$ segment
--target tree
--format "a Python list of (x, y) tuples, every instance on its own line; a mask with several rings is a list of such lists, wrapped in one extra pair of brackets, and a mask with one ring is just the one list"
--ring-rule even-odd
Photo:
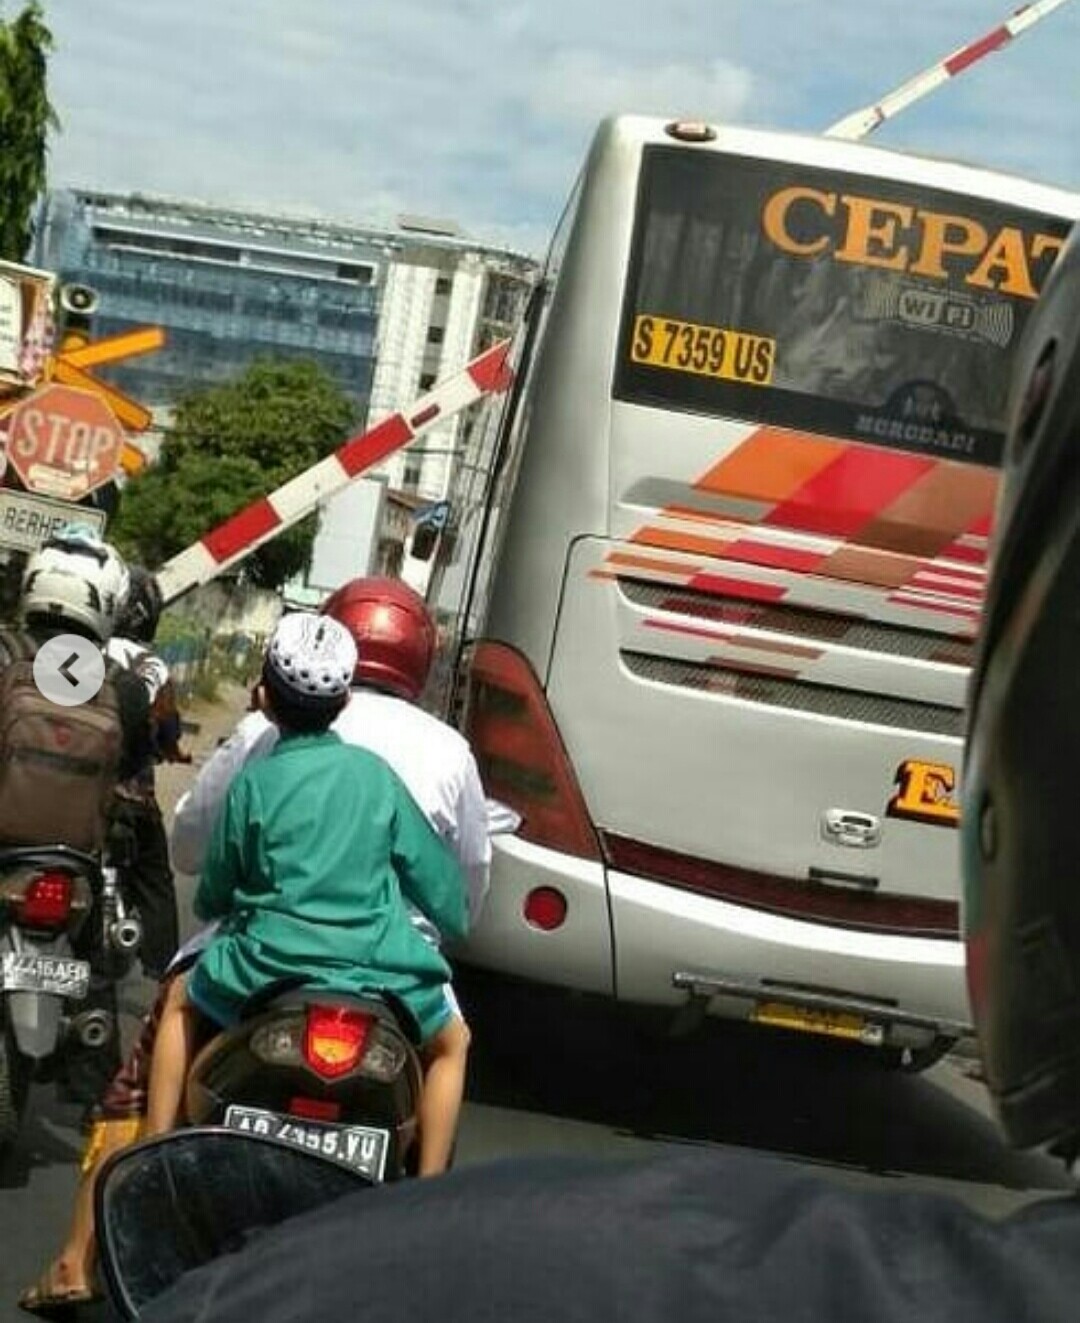
[[(126, 554), (153, 569), (222, 522), (336, 449), (354, 425), (355, 411), (350, 399), (319, 365), (308, 362), (262, 361), (229, 383), (192, 393), (180, 402), (159, 462), (128, 484), (109, 534)], [(258, 586), (276, 588), (307, 566), (317, 525), (314, 515), (272, 539), (243, 563), (242, 574)]]
[(17, 262), (24, 261), (32, 238), (33, 209), (46, 184), (47, 141), (49, 130), (59, 128), (59, 121), (47, 97), (47, 58), (53, 43), (38, 0), (31, 0), (13, 22), (0, 21), (0, 258)]

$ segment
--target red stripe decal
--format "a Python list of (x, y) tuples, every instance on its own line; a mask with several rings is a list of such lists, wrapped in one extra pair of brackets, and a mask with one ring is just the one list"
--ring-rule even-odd
[(987, 551), (985, 547), (977, 547), (958, 543), (948, 548), (942, 553), (942, 557), (948, 560), (960, 561), (973, 565), (984, 566), (987, 560)]
[(649, 618), (642, 622), (645, 627), (673, 633), (706, 638), (714, 642), (732, 642), (732, 636), (724, 632), (715, 629), (675, 623)]
[(955, 565), (948, 562), (953, 555), (954, 549), (949, 549), (946, 557), (933, 560), (920, 567), (918, 573), (939, 573), (981, 587), (985, 586), (986, 576), (983, 570), (970, 568), (966, 565)]
[(705, 573), (698, 573), (689, 580), (688, 587), (702, 591), (754, 600), (775, 602), (781, 600), (786, 596), (788, 589), (778, 585), (732, 578), (728, 576)]
[(989, 538), (991, 534), (992, 530), (993, 513), (991, 512), (985, 515), (975, 522), (971, 527), (966, 530), (966, 535)]
[(762, 523), (839, 537), (850, 537), (934, 467), (935, 461), (921, 457), (851, 446), (772, 511)]
[(829, 553), (803, 550), (774, 544), (767, 544), (745, 539), (732, 544), (723, 552), (724, 558), (765, 566), (801, 572), (812, 572), (824, 562)]
[(224, 562), (248, 548), (280, 524), (281, 520), (266, 498), (252, 504), (213, 530), (202, 539), (203, 544), (218, 563)]
[(412, 431), (402, 415), (395, 413), (368, 431), (347, 441), (335, 452), (335, 456), (350, 477), (355, 476), (405, 444), (412, 437)]
[(1012, 35), (1006, 26), (1002, 26), (974, 42), (943, 62), (943, 68), (952, 76), (964, 70), (983, 56), (999, 49), (1010, 41)]
[(891, 603), (915, 607), (921, 610), (931, 611), (973, 619), (977, 619), (981, 613), (980, 609), (959, 604), (953, 605), (948, 605), (941, 603), (929, 602), (917, 597), (904, 594), (891, 595), (887, 600)]
[(905, 587), (946, 595), (951, 595), (979, 600), (984, 597), (984, 586), (980, 584), (943, 583), (935, 575), (925, 576), (918, 573)]

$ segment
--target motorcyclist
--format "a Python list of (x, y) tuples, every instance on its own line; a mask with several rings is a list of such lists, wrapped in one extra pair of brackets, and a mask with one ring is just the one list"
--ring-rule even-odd
[[(435, 628), (423, 599), (399, 580), (366, 576), (349, 581), (327, 599), (321, 610), (343, 624), (352, 634), (358, 653), (350, 701), (332, 728), (347, 742), (381, 755), (399, 776), (434, 828), (457, 858), (466, 880), (470, 921), (476, 920), (486, 894), (491, 853), (487, 806), (474, 759), (466, 739), (416, 705), (426, 685), (434, 657)], [(159, 996), (125, 1062), (104, 1094), (100, 1117), (88, 1141), (71, 1221), (63, 1247), (35, 1286), (23, 1295), (24, 1302), (47, 1296), (90, 1298), (93, 1249), (93, 1175), (102, 1160), (138, 1137), (145, 1112), (149, 1059), (164, 1000)], [(209, 837), (232, 780), (249, 760), (266, 756), (277, 742), (278, 731), (260, 710), (246, 714), (228, 740), (214, 751), (176, 807), (171, 838), (173, 864), (183, 872), (196, 875), (201, 869)], [(416, 916), (417, 925), (425, 929), (423, 916)], [(466, 1048), (468, 1029), (461, 1018)]]
[[(62, 634), (76, 635), (104, 648), (113, 632), (117, 613), (129, 587), (128, 571), (120, 554), (91, 527), (75, 523), (61, 528), (30, 556), (24, 571), (18, 610), (19, 629), (0, 631), (0, 668), (19, 657), (33, 656), (49, 639)], [(148, 694), (140, 680), (114, 666), (107, 666), (107, 675), (116, 697), (120, 729), (119, 761), (115, 774), (121, 779), (138, 775), (153, 758)], [(119, 1045), (115, 1035), (107, 1046), (94, 1049), (73, 1045), (64, 1053), (59, 1084), (70, 1099), (85, 1105), (97, 1100), (103, 1085), (120, 1066)], [(88, 949), (93, 969), (91, 991), (83, 1008), (104, 1010), (116, 1020), (115, 992), (99, 945)], [(54, 802), (57, 841), (63, 843), (66, 802)], [(98, 929), (101, 917), (95, 912), (85, 930), (90, 934)]]
[(259, 701), (281, 735), (268, 757), (251, 760), (230, 787), (207, 850), (193, 906), (199, 918), (221, 920), (192, 969), (172, 981), (153, 1052), (147, 1113), (148, 1134), (171, 1130), (182, 1113), (183, 1090), (201, 1019), (224, 1028), (238, 1021), (251, 998), (281, 979), (302, 975), (307, 986), (360, 995), (375, 988), (392, 993), (409, 1009), (418, 1029), (425, 1074), (419, 1109), (419, 1175), (435, 1175), (449, 1162), (464, 1083), (465, 1047), (462, 1028), (445, 993), (449, 972), (446, 962), (410, 921), (401, 898), (406, 898), (441, 931), (460, 938), (467, 927), (461, 870), (403, 784), (383, 759), (346, 743), (329, 726), (347, 702), (358, 653), (348, 629), (328, 616), (288, 615), (275, 628), (264, 660)]
[[(791, 1319), (868, 1323), (1065, 1323), (1080, 1311), (1080, 1197), (1049, 1198), (997, 1222), (942, 1194), (853, 1190), (771, 1158), (701, 1151), (647, 1162), (497, 1164), (452, 1173), (445, 1180), (352, 1195), (267, 1234), (247, 1250), (194, 1273), (142, 1315), (150, 1323), (235, 1323), (248, 1318), (275, 1323), (304, 1316), (302, 1300), (317, 1301), (320, 1317), (362, 1317), (369, 1323), (414, 1316), (456, 1320), (503, 1316), (519, 1323), (615, 1318), (631, 1323), (678, 1317), (684, 1323), (790, 1323)], [(1080, 892), (1071, 873), (1080, 852), (1080, 817), (1076, 809), (1080, 698), (1075, 672), (1080, 594), (1080, 230), (1074, 230), (1035, 308), (1018, 353), (987, 603), (970, 695), (961, 828), (968, 977), (988, 1087), (1005, 1135), (1015, 1146), (1049, 1146), (1075, 1166), (1080, 1131)], [(375, 1273), (354, 1271), (357, 1234)]]
[[(168, 839), (157, 798), (154, 762), (149, 762), (137, 776), (118, 785), (114, 829), (126, 843), (120, 876), (125, 900), (139, 911), (143, 932), (139, 953), (146, 976), (159, 980), (180, 943), (175, 885), (169, 861)], [(129, 566), (129, 584), (118, 612), (114, 632), (105, 647), (106, 656), (134, 674), (146, 684), (154, 720), (155, 760), (179, 760), (179, 721), (169, 667), (152, 649), (163, 605), (160, 589), (152, 573), (140, 565)]]
[[(24, 571), (17, 617), (33, 651), (58, 634), (75, 634), (104, 648), (114, 631), (117, 614), (128, 590), (128, 570), (120, 554), (87, 525), (71, 524), (60, 529), (29, 557)], [(115, 672), (111, 675), (117, 691), (123, 739), (119, 772), (121, 777), (135, 775), (147, 765), (152, 756), (148, 698), (144, 685)], [(0, 668), (21, 654), (18, 637), (9, 630), (0, 630)]]
[[(400, 580), (366, 576), (347, 582), (323, 603), (321, 611), (342, 623), (351, 633), (359, 651), (350, 702), (333, 726), (345, 741), (367, 748), (385, 758), (400, 776), (441, 837), (456, 855), (467, 877), (470, 920), (475, 923), (487, 891), (491, 853), (485, 797), (470, 746), (460, 734), (417, 706), (428, 680), (435, 653), (435, 627), (423, 599)], [(277, 732), (262, 712), (247, 714), (226, 743), (213, 753), (192, 787), (177, 803), (171, 837), (174, 865), (185, 873), (197, 873), (226, 789), (237, 771), (252, 757), (265, 756), (277, 741)]]

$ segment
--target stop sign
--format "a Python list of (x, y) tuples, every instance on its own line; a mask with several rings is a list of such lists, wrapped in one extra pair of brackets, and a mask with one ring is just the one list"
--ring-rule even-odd
[(8, 430), (7, 459), (29, 491), (76, 502), (115, 477), (125, 439), (123, 430), (105, 401), (91, 392), (50, 384), (27, 398), (13, 411)]

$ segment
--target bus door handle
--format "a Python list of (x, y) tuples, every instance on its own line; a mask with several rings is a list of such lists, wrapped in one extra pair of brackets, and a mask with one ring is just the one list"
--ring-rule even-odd
[(821, 822), (822, 835), (828, 843), (851, 848), (873, 848), (880, 844), (882, 836), (882, 823), (877, 816), (859, 811), (831, 808), (823, 814)]

